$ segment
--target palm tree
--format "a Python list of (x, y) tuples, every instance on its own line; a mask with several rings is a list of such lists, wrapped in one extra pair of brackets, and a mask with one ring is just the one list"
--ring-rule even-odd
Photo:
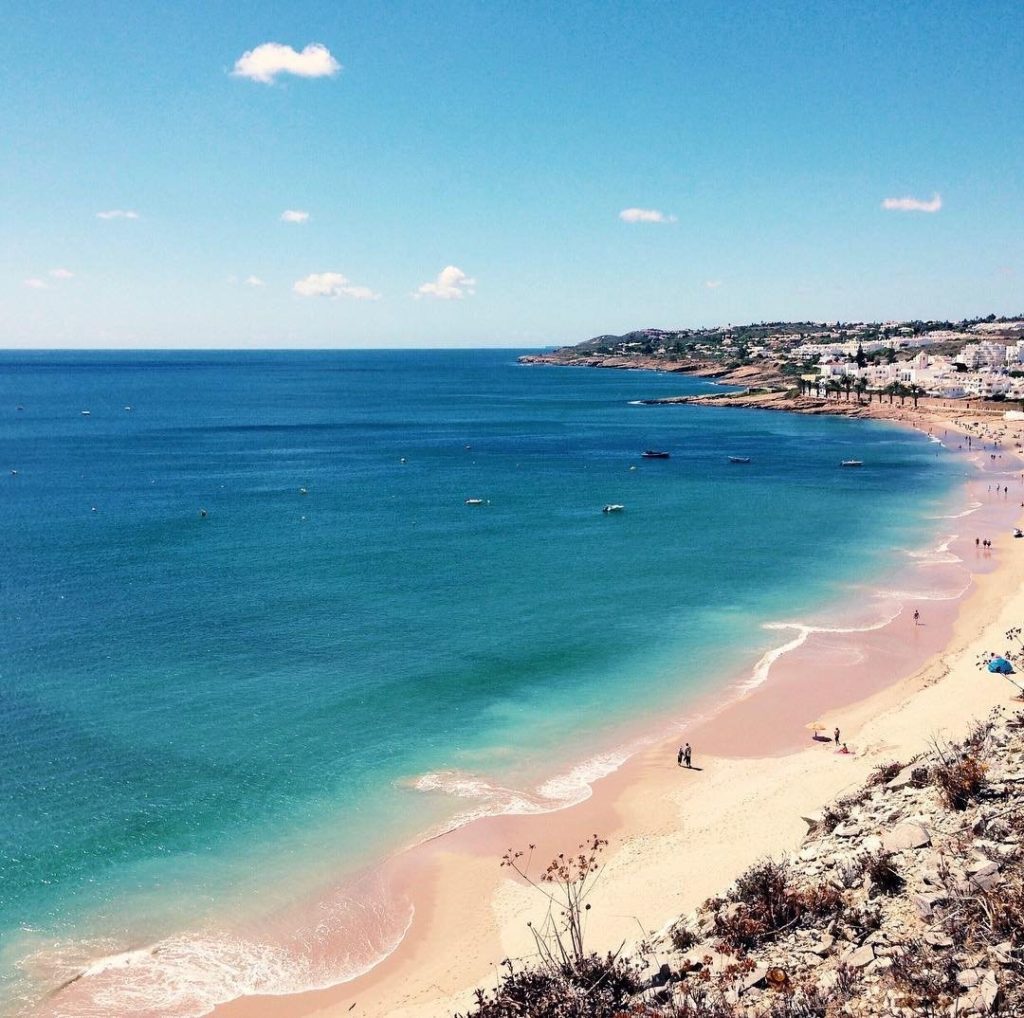
[(844, 373), (839, 380), (840, 383), (845, 392), (847, 401), (849, 399), (851, 390), (854, 384), (854, 378), (848, 374)]
[(857, 402), (861, 404), (863, 394), (868, 388), (868, 382), (862, 377), (858, 377), (854, 385), (857, 397)]
[(922, 396), (926, 394), (924, 389), (920, 386), (916, 384), (911, 384), (906, 390), (907, 393), (913, 400), (914, 409), (918, 407), (918, 399)]

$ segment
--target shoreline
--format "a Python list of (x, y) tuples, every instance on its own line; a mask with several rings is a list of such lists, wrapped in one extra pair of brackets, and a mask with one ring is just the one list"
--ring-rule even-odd
[[(659, 892), (651, 898), (633, 886), (653, 862), (643, 844), (679, 836), (679, 823), (650, 824), (649, 811), (664, 814), (664, 802), (684, 808), (686, 799), (679, 800), (673, 748), (658, 737), (607, 776), (594, 781), (589, 799), (542, 814), (485, 816), (433, 838), (389, 860), (383, 867), (391, 903), (408, 903), (415, 911), (407, 931), (394, 950), (360, 977), (328, 988), (275, 996), (243, 996), (214, 1008), (212, 1014), (246, 1016), (329, 1014), (448, 1016), (471, 1003), (470, 990), (491, 980), (494, 965), (506, 956), (524, 957), (532, 952), (525, 919), (536, 904), (523, 889), (504, 880), (497, 864), (504, 849), (536, 843), (542, 859), (572, 848), (594, 831), (610, 839), (608, 897), (618, 915), (643, 916), (645, 933), (697, 902)], [(685, 734), (698, 746), (696, 763), (716, 772), (717, 797), (729, 802), (720, 781), (757, 788), (758, 782), (748, 769), (790, 772), (793, 759), (807, 752), (796, 748), (792, 731), (781, 741), (750, 739), (743, 713), (763, 716), (766, 704), (791, 698), (775, 696), (789, 672), (800, 687), (801, 655), (822, 653), (820, 635), (841, 632), (824, 628), (801, 634), (802, 644), (777, 658), (767, 684), (727, 702)], [(831, 687), (821, 708), (842, 709), (844, 731), (857, 730), (850, 720), (863, 705), (892, 690), (893, 640), (876, 645), (871, 667), (881, 661), (887, 674), (875, 688), (856, 687), (852, 701)], [(600, 951), (639, 936), (638, 918), (627, 922), (604, 920), (596, 924), (591, 946)], [(740, 869), (727, 852), (718, 855), (731, 860), (723, 867), (706, 867), (715, 877), (703, 885), (702, 898), (726, 885)], [(978, 590), (944, 604), (947, 619), (932, 618), (937, 636), (978, 597)], [(755, 857), (779, 844), (780, 833), (773, 828), (769, 844), (758, 847)], [(710, 852), (716, 848), (713, 830), (706, 830), (702, 848)], [(929, 664), (943, 649), (942, 641), (926, 650)], [(865, 627), (854, 627), (847, 635), (864, 642)], [(853, 770), (850, 759), (839, 759), (842, 772)], [(893, 619), (874, 629), (880, 633), (897, 621)], [(673, 760), (666, 788), (666, 760)], [(1004, 538), (996, 554), (1005, 560)], [(778, 820), (794, 820), (781, 809)]]
[[(996, 568), (975, 571), (969, 591), (950, 603), (950, 618), (934, 625), (939, 643), (909, 675), (886, 674), (877, 687), (819, 712), (824, 724), (840, 723), (854, 747), (854, 755), (843, 758), (820, 746), (743, 754), (728, 735), (747, 729), (728, 715), (736, 710), (761, 714), (764, 696), (776, 696), (778, 675), (686, 734), (702, 747), (694, 763), (716, 776), (703, 788), (681, 786), (674, 762), (675, 739), (653, 743), (595, 785), (586, 802), (547, 815), (484, 817), (433, 842), (418, 863), (394, 868), (394, 889), (412, 896), (417, 915), (400, 946), (365, 976), (329, 989), (286, 997), (248, 997), (220, 1006), (212, 1013), (229, 1018), (276, 1018), (283, 1015), (447, 1016), (470, 1005), (472, 987), (493, 984), (495, 967), (504, 957), (527, 957), (533, 952), (526, 921), (544, 912), (528, 888), (504, 878), (498, 864), (503, 850), (535, 844), (541, 862), (593, 833), (609, 838), (608, 867), (596, 903), (590, 945), (599, 952), (658, 929), (729, 883), (744, 867), (761, 856), (795, 848), (805, 826), (800, 819), (864, 778), (872, 767), (899, 749), (917, 751), (929, 731), (916, 735), (924, 715), (952, 730), (967, 723), (958, 696), (950, 703), (921, 700), (925, 690), (943, 690), (955, 671), (959, 684), (969, 686), (978, 673), (968, 648), (981, 620), (1009, 613), (1011, 621), (1024, 614), (1024, 597), (1004, 599), (1003, 586), (1016, 591), (1024, 579), (1024, 565), (1011, 557), (1013, 539), (1004, 533), (996, 538)], [(729, 815), (760, 801), (756, 829), (722, 835)], [(977, 705), (979, 715), (1013, 691), (1006, 683), (989, 683)], [(687, 852), (676, 858), (673, 849), (689, 835), (702, 843), (697, 867)], [(683, 818), (693, 812), (715, 818), (694, 829)], [(964, 483), (965, 495), (984, 482), (984, 471)], [(808, 765), (814, 758), (828, 763), (808, 781)], [(764, 803), (787, 803), (764, 822)], [(984, 630), (989, 636), (1011, 622), (998, 621)], [(960, 538), (966, 552), (973, 546), (970, 538)], [(803, 789), (794, 804), (791, 786)], [(652, 870), (666, 874), (662, 880), (651, 879)]]

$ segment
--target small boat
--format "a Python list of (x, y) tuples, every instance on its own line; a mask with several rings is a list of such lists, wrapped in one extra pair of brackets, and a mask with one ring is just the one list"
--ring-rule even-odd
[(751, 457), (747, 456), (728, 456), (728, 462), (735, 464), (747, 464), (751, 463)]
[(863, 461), (851, 459), (852, 460), (842, 460), (840, 466), (843, 467), (859, 467), (863, 466)]
[(478, 506), (484, 504), (484, 500), (480, 498), (467, 498), (464, 504), (468, 506)]
[(307, 495), (308, 493), (307, 489), (304, 487), (300, 487), (298, 492), (302, 495)]
[(91, 411), (87, 409), (85, 409), (79, 412), (83, 416), (91, 416)]
[(651, 459), (666, 459), (670, 458), (670, 453), (666, 451), (652, 450), (646, 450), (641, 453), (642, 458)]
[(127, 412), (131, 412), (134, 408), (130, 405), (126, 405), (123, 409)]
[(606, 504), (601, 511), (604, 513), (609, 513), (620, 512), (624, 510), (625, 506), (621, 504)]

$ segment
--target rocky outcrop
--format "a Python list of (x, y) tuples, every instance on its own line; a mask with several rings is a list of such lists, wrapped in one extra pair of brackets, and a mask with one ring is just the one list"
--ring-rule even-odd
[(1024, 716), (997, 712), (960, 746), (945, 746), (911, 763), (886, 765), (862, 790), (808, 819), (810, 829), (801, 848), (788, 859), (764, 861), (692, 915), (682, 918), (671, 934), (670, 980), (664, 981), (650, 1015), (772, 1016), (781, 1015), (891, 1016), (996, 1014), (1024, 1015)]

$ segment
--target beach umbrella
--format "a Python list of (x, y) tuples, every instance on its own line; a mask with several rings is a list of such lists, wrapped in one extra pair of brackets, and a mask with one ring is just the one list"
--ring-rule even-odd
[(819, 732), (827, 730), (827, 726), (821, 722), (816, 721), (806, 725), (806, 728), (813, 732)]
[(987, 666), (989, 671), (993, 673), (997, 673), (1005, 675), (1014, 674), (1014, 669), (1011, 663), (1003, 657), (997, 657), (989, 661)]

